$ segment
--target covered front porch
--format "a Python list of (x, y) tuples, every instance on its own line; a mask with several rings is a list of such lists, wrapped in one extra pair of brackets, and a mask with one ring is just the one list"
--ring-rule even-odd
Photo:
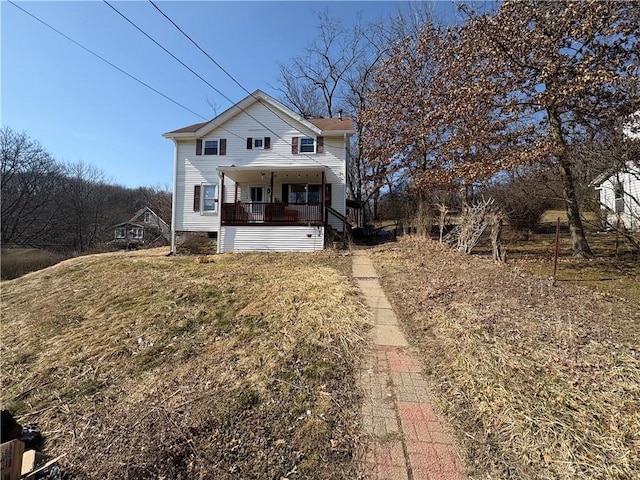
[(285, 167), (259, 167), (220, 167), (220, 226), (323, 226), (325, 221), (325, 206), (331, 203), (331, 185), (326, 182), (325, 168), (321, 166)]

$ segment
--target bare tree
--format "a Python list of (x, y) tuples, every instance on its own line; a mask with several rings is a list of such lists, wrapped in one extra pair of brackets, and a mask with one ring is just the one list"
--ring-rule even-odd
[(31, 139), (24, 133), (18, 133), (5, 126), (0, 131), (1, 164), (0, 169), (0, 191), (2, 196), (1, 209), (1, 240), (3, 244), (12, 243), (23, 244), (37, 242), (49, 234), (60, 212), (55, 208), (61, 183), (61, 169), (49, 152), (44, 149), (38, 142)]
[(81, 161), (65, 165), (65, 193), (61, 202), (61, 206), (64, 213), (63, 224), (73, 243), (74, 248), (82, 252), (89, 250), (97, 243), (100, 226), (104, 224), (105, 213), (107, 207), (104, 174), (98, 167)]

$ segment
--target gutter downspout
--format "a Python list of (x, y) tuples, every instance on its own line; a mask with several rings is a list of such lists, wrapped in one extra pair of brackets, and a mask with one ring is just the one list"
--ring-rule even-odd
[(178, 146), (177, 141), (173, 137), (174, 147), (174, 158), (173, 179), (172, 204), (171, 227), (171, 240), (170, 255), (175, 254), (176, 226), (177, 184), (178, 158)]

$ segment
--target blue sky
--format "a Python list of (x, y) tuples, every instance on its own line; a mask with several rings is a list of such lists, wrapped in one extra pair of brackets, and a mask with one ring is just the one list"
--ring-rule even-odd
[[(203, 120), (156, 94), (62, 37), (6, 1), (1, 0), (1, 123), (38, 141), (58, 160), (64, 162), (83, 161), (100, 167), (109, 182), (130, 187), (157, 186), (170, 188), (172, 181), (173, 144), (161, 134)], [(316, 36), (316, 12), (328, 11), (332, 17), (339, 17), (346, 26), (352, 25), (360, 14), (364, 21), (386, 18), (406, 6), (408, 2), (303, 2), (219, 2), (215, 1), (185, 2), (158, 1), (157, 5), (249, 91), (260, 89), (277, 98), (278, 65), (303, 54), (303, 50)], [(207, 119), (216, 115), (206, 100), (211, 99), (220, 113), (232, 105), (149, 40), (101, 1), (32, 2), (22, 0), (18, 5), (119, 67)], [(127, 2), (113, 1), (115, 7), (234, 102), (241, 100), (247, 94), (199, 51), (146, 1)], [(455, 19), (455, 9), (451, 1), (431, 2), (436, 18), (449, 23)]]

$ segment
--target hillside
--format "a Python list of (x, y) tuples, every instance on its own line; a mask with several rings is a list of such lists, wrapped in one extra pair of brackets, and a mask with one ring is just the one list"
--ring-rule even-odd
[(354, 373), (370, 320), (348, 278), (350, 259), (333, 253), (220, 255), (204, 257), (165, 257), (163, 248), (141, 252), (107, 254), (76, 258), (2, 284), (2, 407), (13, 411), (22, 423), (38, 422), (47, 438), (46, 453), (67, 456), (60, 462), (64, 472), (86, 478), (281, 478), (297, 473), (296, 478), (354, 478), (353, 458), (358, 446), (358, 394)]

